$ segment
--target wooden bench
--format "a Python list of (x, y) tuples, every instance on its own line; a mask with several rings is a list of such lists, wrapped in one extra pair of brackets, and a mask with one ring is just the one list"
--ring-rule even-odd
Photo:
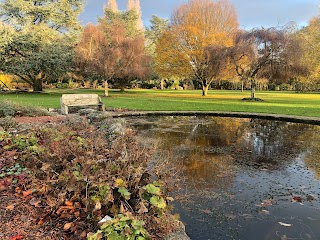
[(104, 111), (105, 111), (105, 107), (100, 98), (97, 94), (63, 94), (61, 98), (60, 97), (61, 113), (67, 115), (68, 113), (68, 109), (69, 107), (82, 106), (98, 106), (99, 110)]

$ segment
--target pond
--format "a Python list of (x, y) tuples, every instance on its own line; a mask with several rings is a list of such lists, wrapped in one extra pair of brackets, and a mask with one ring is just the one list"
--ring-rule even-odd
[(254, 119), (225, 118), (215, 117), (158, 117), (138, 118), (127, 118), (128, 123), (137, 130), (139, 136), (146, 144), (157, 144), (155, 159), (169, 158), (179, 175), (179, 188), (172, 193), (177, 199), (174, 203), (173, 212), (178, 213), (186, 226), (186, 231), (192, 240), (216, 239), (270, 240), (278, 239), (282, 240), (291, 239), (320, 239), (320, 126)]

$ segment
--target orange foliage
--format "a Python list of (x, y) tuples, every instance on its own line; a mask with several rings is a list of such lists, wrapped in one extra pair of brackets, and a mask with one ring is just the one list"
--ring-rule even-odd
[(135, 78), (143, 78), (149, 73), (149, 59), (145, 53), (144, 39), (142, 35), (132, 36), (127, 36), (124, 24), (119, 21), (114, 21), (113, 23), (94, 25), (89, 25), (85, 27), (81, 40), (78, 45), (76, 50), (77, 56), (77, 64), (82, 72), (90, 72), (102, 76), (106, 80), (110, 79), (117, 80), (117, 84), (122, 88), (131, 80)]
[(180, 6), (173, 14), (171, 26), (167, 33), (164, 34), (157, 45), (156, 60), (158, 67), (156, 70), (162, 74), (170, 75), (170, 73), (184, 77), (188, 76), (192, 73), (204, 86), (208, 86), (216, 75), (218, 74), (202, 70), (207, 67), (207, 55), (204, 50), (209, 46), (229, 47), (233, 45), (234, 35), (238, 28), (237, 14), (233, 6), (228, 0), (222, 0), (215, 2), (208, 0), (189, 0), (189, 2)]

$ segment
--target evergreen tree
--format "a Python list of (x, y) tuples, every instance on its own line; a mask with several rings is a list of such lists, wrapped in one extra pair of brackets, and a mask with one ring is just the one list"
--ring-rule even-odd
[(135, 9), (138, 15), (137, 23), (137, 27), (139, 30), (143, 30), (142, 12), (141, 9), (140, 0), (135, 0)]
[(109, 1), (108, 5), (110, 9), (114, 12), (117, 12), (118, 10), (118, 6), (116, 0), (109, 0)]
[(83, 0), (53, 0), (49, 1), (45, 0), (30, 1), (20, 0), (5, 0), (0, 3), (0, 14), (2, 21), (0, 25), (0, 70), (6, 73), (12, 74), (17, 76), (32, 86), (34, 91), (42, 91), (42, 84), (44, 80), (48, 81), (56, 79), (70, 69), (73, 53), (73, 47), (77, 38), (80, 28), (78, 21), (78, 16), (82, 10)]

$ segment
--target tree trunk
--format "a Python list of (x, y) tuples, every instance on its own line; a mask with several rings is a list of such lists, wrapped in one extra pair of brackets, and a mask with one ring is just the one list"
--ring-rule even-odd
[(241, 80), (241, 92), (245, 91), (244, 90), (244, 82), (245, 81)]
[(32, 88), (33, 86), (33, 92), (42, 92), (43, 90), (43, 84), (42, 86), (43, 80), (40, 78), (35, 78), (33, 81)]
[(104, 85), (105, 94), (104, 92), (105, 97), (108, 97), (109, 96), (108, 91), (109, 90), (108, 86), (108, 82), (106, 79), (105, 83), (105, 87)]
[(256, 83), (254, 78), (252, 78), (251, 81), (251, 97), (252, 99), (255, 98), (255, 93)]
[(208, 95), (208, 91), (209, 85), (203, 84), (202, 87), (202, 96), (204, 96), (204, 97)]
[(1, 79), (0, 81), (5, 87), (9, 89), (9, 88)]
[(163, 90), (164, 88), (164, 80), (162, 78), (160, 81), (160, 89)]

